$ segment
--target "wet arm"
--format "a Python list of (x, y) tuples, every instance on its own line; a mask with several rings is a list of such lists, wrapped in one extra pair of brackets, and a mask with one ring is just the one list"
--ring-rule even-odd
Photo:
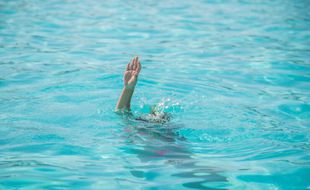
[(126, 70), (124, 74), (124, 87), (116, 105), (116, 111), (130, 111), (130, 108), (131, 100), (138, 78), (139, 73), (141, 69), (141, 65), (139, 60), (138, 57), (135, 57), (131, 62), (127, 64)]
[(131, 100), (134, 90), (134, 88), (132, 89), (124, 87), (118, 101), (116, 106), (116, 110), (130, 111), (130, 106)]

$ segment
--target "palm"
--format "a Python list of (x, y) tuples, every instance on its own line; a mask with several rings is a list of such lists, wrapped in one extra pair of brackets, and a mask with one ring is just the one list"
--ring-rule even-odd
[(137, 81), (136, 77), (134, 76), (133, 71), (125, 71), (124, 76), (124, 83), (126, 87), (131, 87), (135, 86), (135, 85)]
[(137, 82), (137, 78), (141, 69), (141, 65), (139, 59), (138, 61), (138, 57), (136, 57), (129, 63), (128, 64), (126, 70), (124, 74), (124, 83), (125, 87), (130, 88), (134, 88)]

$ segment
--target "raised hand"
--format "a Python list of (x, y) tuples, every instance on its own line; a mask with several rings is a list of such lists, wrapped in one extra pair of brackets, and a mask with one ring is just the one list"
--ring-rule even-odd
[(137, 56), (133, 58), (127, 65), (126, 71), (124, 73), (124, 84), (125, 88), (133, 89), (135, 86), (136, 85), (138, 76), (141, 69), (141, 66), (140, 61), (139, 61)]
[(127, 67), (125, 72), (124, 73), (124, 79), (123, 77), (124, 83), (124, 87), (117, 103), (116, 107), (116, 111), (130, 111), (130, 106), (131, 98), (133, 94), (139, 73), (141, 69), (141, 65), (139, 59), (138, 61), (138, 57), (136, 57), (132, 59), (132, 61), (127, 64)]

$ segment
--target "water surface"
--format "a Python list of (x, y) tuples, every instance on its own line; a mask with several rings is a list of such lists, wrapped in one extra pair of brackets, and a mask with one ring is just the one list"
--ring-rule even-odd
[[(310, 164), (309, 93), (310, 8), (308, 1), (277, 0), (273, 1), (207, 1), (203, 0), (187, 1), (113, 1), (78, 1), (0, 0), (0, 189), (189, 189), (309, 189)], [(159, 105), (162, 110), (173, 115), (172, 120), (164, 125), (141, 122), (117, 115), (113, 110), (122, 88), (122, 74), (126, 64), (134, 55), (140, 55), (143, 66), (132, 102), (133, 114), (138, 115), (147, 113), (151, 105)]]

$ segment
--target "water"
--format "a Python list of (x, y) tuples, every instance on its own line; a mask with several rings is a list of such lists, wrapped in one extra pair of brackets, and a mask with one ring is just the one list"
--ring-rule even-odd
[[(310, 163), (309, 95), (310, 5), (308, 1), (277, 0), (273, 1), (179, 1), (175, 0), (161, 1), (78, 1), (0, 0), (0, 189), (199, 189), (309, 189)], [(159, 105), (161, 110), (172, 114), (172, 120), (164, 125), (133, 121), (112, 112), (122, 88), (122, 74), (126, 64), (134, 55), (140, 55), (143, 67), (132, 102), (132, 109), (135, 115), (146, 114), (153, 104)]]

